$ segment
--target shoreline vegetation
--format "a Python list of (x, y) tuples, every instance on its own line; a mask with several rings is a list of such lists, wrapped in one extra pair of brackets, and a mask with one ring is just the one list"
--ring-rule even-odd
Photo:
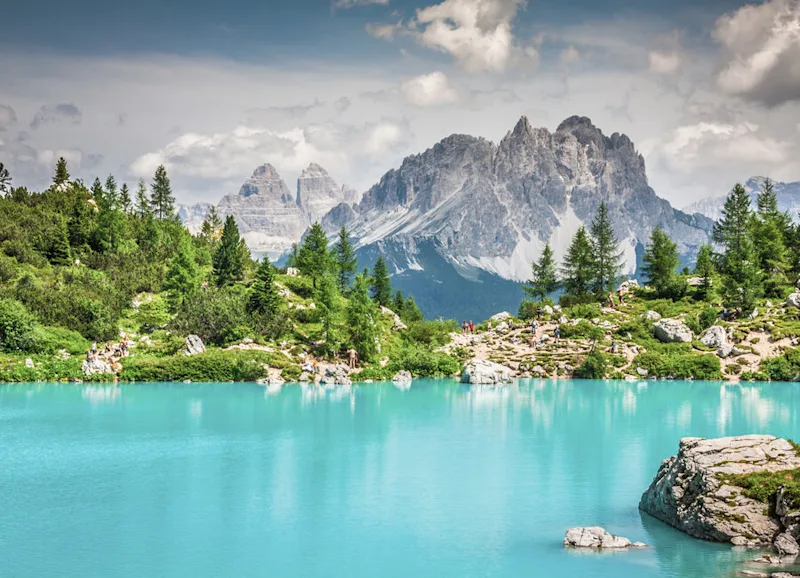
[(800, 380), (800, 292), (794, 287), (800, 274), (800, 228), (778, 209), (771, 183), (766, 181), (754, 209), (740, 184), (730, 193), (710, 244), (700, 247), (693, 268), (681, 268), (675, 243), (657, 227), (642, 259), (643, 283), (622, 278), (621, 252), (605, 204), (601, 203), (590, 227), (578, 229), (560, 265), (547, 244), (535, 264), (517, 313), (500, 312), (488, 320), (426, 320), (412, 297), (392, 289), (389, 266), (381, 256), (371, 270), (359, 271), (352, 240), (344, 227), (332, 243), (317, 222), (291, 252), (284, 268), (253, 260), (232, 217), (223, 220), (213, 209), (195, 236), (177, 220), (167, 169), (159, 166), (150, 185), (141, 180), (133, 191), (110, 176), (89, 186), (70, 178), (66, 161), (59, 159), (51, 187), (38, 193), (11, 186), (10, 175), (0, 166), (0, 382), (72, 381), (103, 382), (183, 381), (338, 382), (390, 380), (402, 371), (415, 377), (456, 377), (473, 359), (499, 364), (513, 377), (615, 379)]

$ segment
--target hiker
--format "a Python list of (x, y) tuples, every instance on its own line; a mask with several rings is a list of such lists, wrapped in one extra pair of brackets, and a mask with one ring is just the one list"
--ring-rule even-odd
[(468, 328), (467, 322), (463, 320), (462, 325), (462, 335), (463, 335), (467, 334)]
[(541, 321), (543, 316), (543, 309), (540, 305), (538, 308), (537, 306), (537, 317), (539, 321)]
[(469, 332), (470, 334), (474, 334), (474, 324), (472, 320), (470, 320), (469, 323)]
[(617, 345), (616, 341), (612, 341), (611, 349), (611, 353), (614, 354), (618, 353), (617, 352)]
[(555, 327), (554, 333), (554, 337), (556, 342), (559, 342), (561, 334), (560, 328), (560, 324)]
[(625, 293), (621, 287), (618, 291), (618, 297), (619, 303), (620, 305), (624, 304), (624, 297)]
[(538, 325), (537, 321), (534, 319), (532, 319), (531, 322), (531, 334), (535, 336), (536, 334), (537, 329)]
[(492, 323), (491, 319), (487, 321), (487, 329), (490, 333), (492, 330)]
[(352, 348), (348, 350), (347, 349), (347, 353), (349, 358), (349, 368), (352, 370), (356, 368), (356, 364), (357, 352)]
[(614, 307), (613, 293), (609, 292), (608, 297), (608, 303), (610, 308), (613, 309), (614, 309), (615, 305)]
[(314, 359), (312, 367), (313, 367), (313, 372), (314, 374), (318, 374), (320, 371), (319, 364), (318, 366), (318, 361), (315, 359)]

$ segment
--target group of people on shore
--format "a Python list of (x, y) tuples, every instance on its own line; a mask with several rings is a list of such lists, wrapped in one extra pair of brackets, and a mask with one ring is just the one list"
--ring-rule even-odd
[(475, 332), (475, 328), (474, 324), (470, 319), (469, 323), (467, 320), (463, 321), (461, 326), (463, 335), (470, 334), (474, 334)]

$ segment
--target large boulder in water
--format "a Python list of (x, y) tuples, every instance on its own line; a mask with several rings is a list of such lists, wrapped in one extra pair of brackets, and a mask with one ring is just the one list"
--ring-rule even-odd
[(338, 364), (326, 367), (320, 382), (326, 385), (352, 385), (352, 381), (349, 377), (350, 371), (348, 366), (341, 364)]
[(409, 371), (405, 370), (401, 370), (392, 377), (392, 383), (400, 385), (401, 384), (406, 384), (410, 385), (412, 383), (413, 377)]
[(480, 359), (476, 359), (468, 362), (461, 376), (461, 382), (471, 384), (504, 384), (512, 381), (510, 370), (502, 365), (486, 360)]
[(662, 319), (653, 324), (655, 337), (664, 343), (691, 343), (693, 339), (692, 331), (681, 321), (677, 319)]
[(686, 438), (681, 440), (678, 454), (664, 461), (650, 486), (643, 494), (639, 506), (642, 511), (690, 535), (704, 540), (763, 546), (769, 545), (781, 529), (781, 520), (770, 516), (766, 505), (743, 495), (742, 488), (733, 486), (725, 481), (725, 476), (733, 474), (749, 474), (757, 472), (775, 472), (800, 468), (800, 457), (793, 446), (786, 440), (765, 435), (749, 435), (714, 439)]
[(567, 531), (563, 542), (565, 547), (607, 549), (622, 549), (634, 547), (644, 547), (645, 545), (639, 542), (633, 543), (627, 538), (612, 535), (602, 527), (584, 527), (572, 528)]
[(191, 356), (203, 353), (207, 350), (206, 349), (202, 340), (199, 336), (193, 334), (186, 337), (185, 344), (183, 349), (181, 353), (186, 356)]

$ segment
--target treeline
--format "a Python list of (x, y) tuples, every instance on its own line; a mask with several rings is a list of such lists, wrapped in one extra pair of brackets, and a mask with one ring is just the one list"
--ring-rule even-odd
[[(757, 195), (756, 208), (752, 207), (750, 196), (741, 184), (737, 184), (726, 199), (721, 218), (713, 228), (713, 243), (700, 246), (693, 274), (700, 279), (695, 283), (703, 300), (718, 302), (733, 312), (751, 312), (760, 297), (783, 299), (792, 289), (800, 276), (800, 225), (794, 225), (789, 214), (779, 211), (773, 184), (768, 178)], [(546, 245), (539, 259), (532, 264), (532, 279), (523, 287), (530, 299), (523, 302), (520, 313), (529, 318), (535, 307), (534, 301), (542, 302), (561, 290), (560, 302), (565, 305), (607, 300), (620, 278), (622, 254), (605, 206), (602, 202), (588, 232), (583, 226), (574, 235), (561, 264), (556, 263), (550, 245)], [(658, 226), (652, 233), (643, 258), (643, 277), (657, 297), (678, 300), (687, 295), (689, 270), (678, 271), (680, 263), (677, 244)], [(714, 277), (719, 280), (718, 286), (714, 286)]]
[(174, 198), (166, 169), (159, 165), (150, 183), (140, 180), (133, 191), (110, 175), (104, 182), (97, 178), (89, 187), (70, 177), (66, 160), (60, 158), (49, 188), (39, 193), (12, 187), (9, 172), (0, 164), (0, 274), (0, 348), (9, 351), (44, 352), (45, 344), (74, 351), (85, 349), (88, 341), (114, 340), (130, 313), (132, 300), (140, 293), (163, 293), (167, 300), (142, 303), (137, 314), (144, 330), (165, 328), (182, 335), (196, 333), (209, 343), (222, 346), (245, 337), (260, 336), (274, 342), (291, 335), (312, 342), (320, 353), (333, 355), (353, 346), (364, 360), (372, 360), (378, 354), (380, 306), (390, 307), (409, 325), (424, 319), (413, 298), (393, 291), (386, 262), (379, 257), (372, 271), (359, 272), (353, 245), (345, 228), (331, 247), (319, 224), (315, 224), (291, 255), (289, 265), (299, 270), (302, 277), (286, 280), (293, 292), (314, 301), (315, 309), (290, 312), (275, 280), (280, 271), (267, 260), (254, 261), (232, 216), (223, 221), (212, 207), (198, 234), (193, 237), (176, 216)]

